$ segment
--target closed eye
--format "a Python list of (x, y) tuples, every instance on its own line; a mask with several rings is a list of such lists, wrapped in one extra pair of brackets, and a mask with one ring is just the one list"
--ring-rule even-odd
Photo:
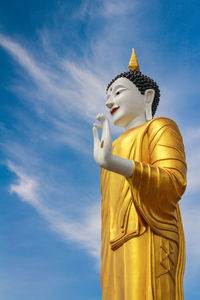
[(117, 89), (116, 93), (115, 94), (116, 96), (120, 94), (127, 89), (123, 87), (124, 88), (121, 88)]

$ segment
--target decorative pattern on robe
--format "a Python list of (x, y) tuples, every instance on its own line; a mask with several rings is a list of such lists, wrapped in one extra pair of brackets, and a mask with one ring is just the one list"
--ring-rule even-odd
[(183, 300), (182, 283), (184, 268), (184, 237), (178, 203), (186, 187), (186, 167), (183, 141), (177, 126), (172, 120), (165, 118), (156, 118), (148, 122), (125, 132), (113, 143), (113, 154), (124, 158), (133, 160), (134, 168), (133, 175), (128, 179), (118, 174), (102, 169), (101, 176), (102, 208), (102, 256), (101, 279), (103, 294), (103, 300)]

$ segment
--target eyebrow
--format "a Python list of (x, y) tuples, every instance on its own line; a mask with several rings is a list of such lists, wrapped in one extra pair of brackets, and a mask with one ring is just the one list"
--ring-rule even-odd
[[(122, 85), (117, 85), (112, 89), (111, 93), (116, 92), (116, 90), (120, 88), (124, 89), (128, 89), (128, 88)], [(109, 94), (107, 94), (107, 101), (109, 99), (111, 95)], [(109, 89), (108, 92), (110, 91)]]
[(114, 87), (113, 90), (114, 91), (115, 91), (120, 88), (126, 89), (128, 88), (122, 85), (118, 85)]

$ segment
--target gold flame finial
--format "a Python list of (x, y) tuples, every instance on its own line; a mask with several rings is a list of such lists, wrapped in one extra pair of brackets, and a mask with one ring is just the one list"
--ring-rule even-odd
[(140, 70), (136, 55), (135, 50), (133, 47), (132, 51), (131, 60), (130, 58), (129, 66), (129, 70), (131, 71), (135, 70), (139, 71)]

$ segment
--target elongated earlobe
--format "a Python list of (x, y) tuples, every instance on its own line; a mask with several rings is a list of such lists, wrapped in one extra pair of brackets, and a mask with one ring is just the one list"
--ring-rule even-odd
[(149, 121), (152, 119), (152, 111), (151, 106), (147, 106), (149, 107), (146, 107), (145, 112), (146, 120)]
[(145, 91), (146, 102), (145, 107), (145, 112), (146, 120), (149, 121), (152, 119), (152, 105), (155, 94), (155, 91), (153, 89), (149, 89)]

